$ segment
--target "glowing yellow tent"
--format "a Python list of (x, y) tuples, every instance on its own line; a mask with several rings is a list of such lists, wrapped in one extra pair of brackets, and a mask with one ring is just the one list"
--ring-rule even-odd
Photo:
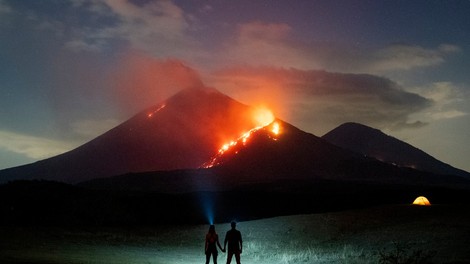
[(413, 205), (430, 206), (431, 204), (427, 198), (423, 196), (420, 196), (418, 197), (414, 200)]

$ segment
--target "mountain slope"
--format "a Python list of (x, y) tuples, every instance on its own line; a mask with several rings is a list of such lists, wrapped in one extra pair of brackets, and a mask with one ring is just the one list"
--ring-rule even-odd
[[(303, 131), (281, 120), (275, 120), (272, 124), (256, 130), (248, 138), (241, 138), (221, 154), (216, 155), (215, 163), (207, 168), (194, 170), (163, 171), (127, 174), (80, 183), (84, 187), (96, 189), (144, 191), (154, 191), (164, 193), (189, 193), (203, 191), (211, 191), (220, 192), (224, 191), (257, 192), (275, 192), (299, 194), (319, 193), (340, 194), (351, 193), (358, 194), (362, 191), (373, 191), (379, 188), (387, 188), (408, 190), (412, 189), (433, 188), (439, 186), (466, 188), (470, 187), (470, 181), (457, 176), (444, 176), (422, 171), (391, 165), (334, 145), (321, 138)], [(276, 122), (280, 128), (278, 134), (273, 133), (272, 128)]]
[(135, 172), (197, 168), (217, 152), (218, 148), (229, 139), (235, 138), (245, 131), (253, 127), (252, 113), (253, 109), (236, 101), (214, 89), (206, 88), (191, 88), (178, 93), (164, 102), (139, 113), (127, 121), (85, 144), (69, 152), (31, 164), (0, 171), (0, 182), (17, 179), (46, 179), (74, 183), (95, 178), (104, 177), (131, 172)]
[(423, 151), (393, 137), (387, 135), (379, 130), (357, 123), (345, 123), (325, 134), (322, 138), (336, 145), (377, 159), (384, 162), (404, 167), (408, 167), (416, 169), (444, 175), (453, 175), (470, 178), (470, 173), (453, 167), (436, 159)]

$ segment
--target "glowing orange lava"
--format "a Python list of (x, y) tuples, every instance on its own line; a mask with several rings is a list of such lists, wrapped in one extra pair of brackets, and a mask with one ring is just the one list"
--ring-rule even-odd
[(273, 114), (269, 109), (263, 107), (259, 107), (255, 109), (253, 113), (253, 119), (257, 125), (257, 126), (262, 127), (266, 126), (270, 124), (274, 121), (275, 118)]
[(273, 134), (278, 135), (279, 135), (280, 131), (280, 127), (279, 123), (275, 122), (274, 122), (272, 126), (272, 129), (271, 130)]
[[(209, 168), (214, 166), (220, 164), (219, 159), (228, 151), (232, 149), (241, 143), (243, 147), (247, 144), (252, 134), (262, 129), (264, 129), (271, 134), (270, 138), (275, 141), (277, 140), (277, 137), (280, 133), (280, 123), (276, 122), (273, 113), (268, 109), (263, 107), (259, 107), (254, 109), (252, 117), (253, 121), (256, 126), (244, 133), (236, 139), (222, 145), (215, 156), (211, 158), (209, 162), (204, 163), (201, 167), (205, 168)], [(237, 150), (234, 154), (238, 154)]]
[(156, 109), (156, 110), (152, 112), (147, 114), (148, 119), (149, 118), (154, 117), (152, 116), (167, 106), (164, 104), (162, 105)]

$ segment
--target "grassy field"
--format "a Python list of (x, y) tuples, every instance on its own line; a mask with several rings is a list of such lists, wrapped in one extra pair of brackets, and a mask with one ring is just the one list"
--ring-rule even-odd
[[(398, 250), (400, 256), (411, 256), (415, 252), (413, 259), (418, 260), (429, 256), (430, 263), (470, 263), (470, 225), (470, 206), (446, 205), (434, 205), (430, 207), (422, 207), (403, 205), (396, 205), (346, 211), (305, 215), (285, 216), (239, 223), (238, 228), (242, 233), (244, 241), (244, 250), (242, 256), (242, 263), (276, 264), (281, 263), (378, 263)], [(209, 226), (190, 225), (186, 226), (167, 226), (112, 228), (3, 227), (0, 230), (0, 263), (150, 263), (154, 264), (193, 263), (204, 263), (204, 237)], [(229, 227), (228, 223), (216, 224), (216, 229), (222, 240)], [(225, 263), (226, 254), (219, 252), (219, 263)]]

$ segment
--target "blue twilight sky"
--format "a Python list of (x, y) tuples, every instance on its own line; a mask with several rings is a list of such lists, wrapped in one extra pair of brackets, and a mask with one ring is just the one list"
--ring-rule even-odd
[(32, 162), (70, 150), (90, 140), (149, 106), (159, 103), (182, 88), (204, 85), (213, 87), (246, 104), (269, 106), (279, 117), (319, 137), (344, 122), (354, 121), (374, 127), (415, 146), (451, 165), (470, 171), (470, 115), (470, 18), (470, 1), (436, 1), (432, 0), (380, 1), (305, 0), (301, 1), (267, 0), (254, 1), (202, 0), (0, 0), (0, 169)]

